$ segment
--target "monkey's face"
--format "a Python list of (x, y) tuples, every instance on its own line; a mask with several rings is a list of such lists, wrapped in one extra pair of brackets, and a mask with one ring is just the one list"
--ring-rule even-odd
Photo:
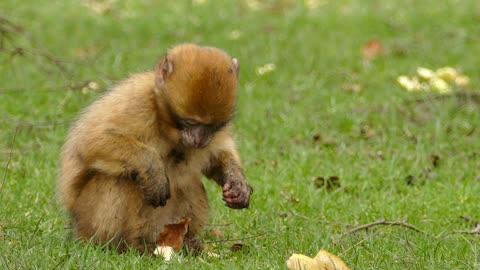
[(189, 148), (203, 148), (207, 146), (210, 142), (215, 133), (224, 127), (228, 124), (228, 122), (224, 122), (212, 124), (208, 124), (202, 123), (192, 119), (185, 119), (180, 117), (173, 112), (171, 112), (176, 127), (180, 132), (180, 137), (181, 143), (184, 147)]
[(185, 44), (174, 48), (165, 56), (157, 68), (157, 78), (156, 85), (160, 94), (166, 102), (170, 115), (170, 119), (174, 126), (179, 131), (181, 144), (188, 148), (202, 148), (207, 146), (217, 132), (229, 123), (233, 117), (235, 111), (236, 95), (238, 80), (238, 61), (232, 58), (224, 52), (217, 49), (197, 46), (190, 44)]

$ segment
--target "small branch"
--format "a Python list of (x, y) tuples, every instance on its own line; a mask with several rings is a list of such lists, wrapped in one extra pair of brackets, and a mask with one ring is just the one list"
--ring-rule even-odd
[(459, 217), (469, 223), (475, 224), (476, 225), (480, 224), (480, 220), (477, 220), (469, 216), (465, 215)]
[(256, 238), (264, 237), (264, 236), (273, 232), (274, 231), (267, 231), (256, 235), (248, 236), (243, 238), (229, 239), (215, 240), (209, 241), (205, 241), (204, 244), (218, 243), (229, 242), (235, 242), (249, 239)]
[(217, 224), (211, 224), (208, 226), (212, 228), (217, 227), (227, 227), (232, 225), (235, 223), (229, 222), (231, 223)]
[(349, 230), (342, 235), (344, 235), (353, 234), (357, 232), (362, 230), (366, 230), (373, 227), (382, 225), (387, 226), (400, 226), (405, 227), (416, 232), (422, 233), (423, 234), (429, 234), (404, 221), (392, 221), (380, 220), (374, 222), (368, 223), (354, 228)]
[(442, 100), (451, 98), (455, 98), (465, 100), (471, 100), (476, 103), (480, 105), (480, 94), (476, 92), (463, 91), (459, 91), (449, 94), (438, 94), (430, 95), (420, 98), (410, 99), (405, 101), (405, 104), (416, 103), (424, 103), (429, 101), (438, 100)]
[[(66, 65), (67, 61), (64, 60), (56, 56), (51, 54), (48, 50), (37, 45), (38, 43), (25, 29), (4, 17), (0, 16), (0, 50), (4, 53), (8, 54), (12, 57), (19, 56), (32, 56), (37, 58), (38, 66), (48, 74), (46, 62), (56, 67), (62, 75), (66, 76), (71, 75), (71, 73)], [(19, 44), (18, 39), (24, 39), (29, 42), (28, 47), (17, 45)], [(8, 45), (7, 47), (6, 41), (8, 41)]]
[(447, 234), (447, 235), (458, 234), (463, 234), (476, 235), (480, 235), (480, 222), (478, 225), (477, 223), (475, 229), (471, 230), (454, 230)]

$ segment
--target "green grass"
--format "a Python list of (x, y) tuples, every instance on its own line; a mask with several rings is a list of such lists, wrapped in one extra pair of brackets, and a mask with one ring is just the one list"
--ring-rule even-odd
[[(188, 1), (108, 1), (111, 10), (104, 14), (94, 12), (83, 4), (89, 1), (27, 1), (1, 0), (0, 15), (21, 26), (23, 32), (0, 32), (0, 158), (0, 269), (286, 269), (285, 261), (293, 252), (314, 256), (321, 247), (339, 256), (353, 269), (480, 269), (480, 235), (459, 234), (452, 231), (475, 229), (475, 225), (459, 218), (464, 215), (480, 220), (480, 106), (478, 98), (460, 98), (454, 95), (437, 98), (431, 93), (409, 93), (397, 86), (396, 79), (400, 74), (413, 74), (418, 66), (434, 68), (453, 65), (472, 79), (466, 91), (479, 95), (480, 2), (475, 0), (421, 1), (320, 1), (323, 5), (314, 10), (294, 0), (265, 1), (258, 10), (251, 9), (246, 1), (206, 1), (202, 4)], [(237, 211), (223, 207), (219, 187), (206, 180), (211, 208), (211, 229), (220, 229), (228, 241), (208, 244), (211, 249), (223, 255), (221, 259), (183, 255), (180, 261), (166, 266), (161, 260), (131, 252), (120, 255), (102, 248), (77, 242), (71, 238), (67, 215), (59, 208), (55, 195), (55, 181), (59, 150), (69, 126), (77, 113), (116, 81), (130, 73), (150, 69), (169, 46), (185, 41), (220, 47), (239, 59), (241, 67), (241, 87), (236, 123), (237, 139), (247, 176), (255, 190), (250, 209)], [(350, 228), (382, 219), (396, 221), (405, 220), (425, 233), (420, 233), (401, 226), (379, 226), (352, 234), (345, 234)], [(379, 38), (385, 47), (386, 54), (371, 61), (362, 60), (360, 49), (370, 38)], [(335, 189), (317, 188), (312, 178), (338, 176), (341, 187)], [(66, 86), (92, 80), (99, 84), (100, 90), (83, 92)], [(256, 74), (256, 68), (274, 62), (276, 69), (262, 76)], [(357, 84), (363, 88), (357, 93), (343, 90), (345, 84)], [(244, 250), (232, 254), (229, 247), (236, 242), (244, 243)], [(23, 54), (11, 54), (16, 47), (24, 47)], [(432, 155), (440, 156), (438, 166), (433, 166)], [(212, 241), (218, 240), (207, 233), (201, 239)], [(61, 59), (59, 67), (47, 54)], [(239, 31), (240, 37), (232, 39), (232, 31)]]

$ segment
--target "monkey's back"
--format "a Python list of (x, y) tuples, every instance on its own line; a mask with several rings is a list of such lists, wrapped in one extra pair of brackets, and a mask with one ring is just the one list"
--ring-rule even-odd
[[(154, 86), (145, 83), (155, 79), (152, 71), (133, 75), (110, 90), (90, 105), (84, 109), (70, 129), (60, 155), (60, 165), (57, 188), (61, 202), (67, 210), (72, 209), (74, 203), (79, 194), (79, 190), (91, 176), (91, 169), (88, 162), (95, 159), (91, 154), (95, 148), (104, 147), (103, 145), (98, 145), (98, 139), (107, 136), (106, 131), (120, 132), (147, 140), (155, 136), (150, 128), (155, 118), (148, 112), (153, 110), (148, 90)], [(144, 83), (139, 85), (138, 81), (139, 77)]]

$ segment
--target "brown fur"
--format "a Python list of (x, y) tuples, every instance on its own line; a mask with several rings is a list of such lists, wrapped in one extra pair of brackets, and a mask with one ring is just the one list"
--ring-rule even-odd
[[(152, 251), (163, 227), (167, 224), (175, 224), (186, 218), (191, 218), (187, 237), (194, 238), (208, 222), (208, 206), (206, 194), (201, 179), (203, 174), (211, 177), (223, 187), (223, 195), (227, 205), (232, 208), (247, 208), (252, 188), (245, 181), (229, 125), (235, 109), (238, 67), (226, 53), (218, 49), (186, 44), (172, 48), (164, 57), (155, 70), (132, 75), (120, 83), (86, 109), (71, 129), (62, 150), (58, 189), (62, 203), (72, 216), (75, 231), (79, 238), (100, 243), (110, 242), (121, 250), (131, 245), (141, 251)], [(214, 131), (207, 145), (196, 148), (184, 143), (186, 134), (179, 129), (171, 115), (172, 108), (179, 117), (195, 120), (207, 125), (219, 123), (228, 123), (223, 128)]]

